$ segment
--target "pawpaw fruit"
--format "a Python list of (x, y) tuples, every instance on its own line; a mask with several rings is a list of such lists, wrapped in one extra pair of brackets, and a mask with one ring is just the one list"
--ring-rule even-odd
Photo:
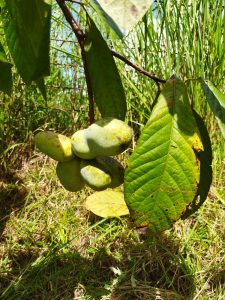
[(101, 163), (100, 163), (95, 159), (91, 160), (81, 160), (80, 168), (80, 172), (81, 176), (86, 184), (94, 190), (99, 191), (106, 189), (110, 185), (111, 181), (111, 177), (102, 167)]
[(109, 186), (111, 188), (115, 188), (121, 185), (124, 181), (124, 173), (125, 171), (123, 166), (115, 159), (111, 157), (105, 156), (104, 157), (100, 157), (96, 158), (97, 160), (101, 162), (102, 165), (104, 165), (104, 169), (110, 174), (111, 178), (111, 182)]
[(91, 159), (95, 157), (91, 152), (88, 144), (87, 141), (86, 135), (87, 129), (81, 129), (83, 130), (79, 130), (76, 132), (74, 134), (71, 138), (72, 144), (72, 149), (75, 155), (83, 159)]
[(65, 136), (65, 135), (60, 134), (49, 131), (43, 131), (38, 133), (34, 136), (34, 141), (36, 146), (39, 150), (53, 159), (57, 161), (62, 162), (68, 161), (74, 158), (74, 154), (72, 150), (71, 138)]
[(122, 153), (129, 145), (132, 139), (133, 133), (132, 129), (124, 122), (120, 120), (113, 118), (107, 117), (109, 118), (104, 118), (97, 121), (91, 125), (86, 129), (75, 132), (71, 139), (72, 141), (72, 148), (75, 154), (79, 157), (85, 159), (91, 159), (95, 158), (99, 156), (113, 156)]
[(56, 173), (58, 177), (60, 182), (63, 186), (63, 187), (69, 191), (74, 192), (81, 190), (84, 186), (85, 184), (83, 179), (80, 174), (80, 160), (79, 158), (75, 158), (71, 160), (66, 162), (58, 162), (56, 169)]
[(124, 169), (122, 165), (116, 160), (110, 157), (97, 157), (96, 159), (88, 160), (81, 160), (81, 175), (86, 184), (93, 189), (99, 191), (103, 190), (107, 188), (113, 188), (117, 187), (123, 183), (124, 179)]

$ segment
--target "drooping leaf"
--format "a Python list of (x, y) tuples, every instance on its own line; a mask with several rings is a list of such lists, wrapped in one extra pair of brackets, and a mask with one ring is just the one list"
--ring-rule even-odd
[(193, 111), (194, 116), (198, 127), (203, 145), (204, 151), (195, 152), (197, 156), (200, 161), (200, 180), (197, 192), (193, 201), (187, 209), (183, 216), (181, 217), (184, 219), (188, 217), (196, 211), (203, 204), (207, 197), (212, 181), (212, 154), (211, 143), (209, 135), (206, 127), (203, 120), (200, 115), (197, 114), (197, 112)]
[(126, 204), (124, 200), (124, 196), (123, 192), (119, 191), (111, 190), (104, 190), (106, 191), (96, 192), (88, 197), (86, 201), (86, 206), (88, 210), (101, 217), (106, 218), (118, 217), (130, 214)]
[(0, 90), (4, 92), (4, 93), (11, 94), (12, 86), (12, 75), (11, 70), (12, 64), (8, 62), (5, 52), (1, 43), (0, 44)]
[(225, 94), (224, 94), (211, 83), (213, 82), (202, 80), (202, 87), (205, 94), (207, 100), (212, 110), (216, 117), (220, 128), (224, 138), (225, 138)]
[(50, 65), (49, 56), (50, 34), (51, 1), (52, 0), (13, 0), (15, 1), (5, 0), (6, 6), (3, 10), (4, 29), (7, 42), (10, 53), (19, 72), (24, 81), (28, 83), (41, 77), (42, 76), (49, 75)]
[(108, 23), (117, 34), (121, 37), (121, 30), (130, 31), (136, 24), (144, 15), (154, 1), (155, 0), (141, 0), (137, 1), (129, 0), (94, 0), (95, 4), (97, 4), (99, 8), (98, 12), (101, 13)]
[(167, 81), (150, 116), (150, 118), (143, 130), (136, 147), (128, 162), (128, 167), (125, 173), (125, 200), (130, 210), (136, 226), (148, 226), (151, 232), (160, 232), (170, 227), (175, 221), (179, 219), (186, 208), (193, 200), (197, 191), (200, 175), (200, 169), (199, 160), (195, 153), (203, 149), (198, 130), (189, 102), (186, 87), (182, 81), (176, 78), (172, 78)]
[(88, 18), (88, 27), (86, 32), (85, 49), (85, 54), (86, 56), (88, 69), (92, 86), (94, 95), (94, 98), (102, 117), (114, 117), (119, 119), (124, 120), (126, 113), (126, 101), (124, 91), (119, 73), (112, 55), (106, 43), (101, 34), (92, 20)]

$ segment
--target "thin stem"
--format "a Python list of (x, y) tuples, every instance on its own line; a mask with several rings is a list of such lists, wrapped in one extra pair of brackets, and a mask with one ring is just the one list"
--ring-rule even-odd
[(73, 0), (65, 0), (65, 1), (77, 4), (82, 5), (80, 6), (85, 6), (86, 4), (85, 3)]
[(140, 73), (143, 74), (148, 77), (152, 79), (157, 83), (159, 82), (164, 83), (166, 82), (166, 80), (159, 78), (153, 74), (150, 73), (141, 67), (133, 63), (126, 58), (120, 54), (113, 50), (111, 50), (112, 55), (116, 57), (124, 62), (128, 65), (130, 66)]

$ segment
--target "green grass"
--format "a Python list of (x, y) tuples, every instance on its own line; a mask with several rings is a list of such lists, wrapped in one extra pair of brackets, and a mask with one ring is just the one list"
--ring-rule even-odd
[[(113, 41), (115, 49), (133, 62), (160, 78), (167, 79), (174, 74), (187, 82), (188, 89), (190, 100), (194, 107), (205, 119), (209, 124), (212, 117), (209, 112), (209, 108), (206, 100), (201, 90), (200, 85), (196, 79), (200, 77), (211, 81), (220, 89), (224, 92), (225, 64), (225, 25), (224, 0), (215, 1), (211, 0), (207, 1), (195, 1), (183, 0), (181, 1), (169, 0), (162, 1), (158, 0), (156, 6), (149, 9), (143, 20), (128, 35), (123, 41)], [(151, 105), (154, 101), (156, 97), (158, 88), (154, 81), (138, 73), (117, 60), (121, 73), (124, 79), (124, 84), (129, 105), (133, 118), (140, 123), (145, 124), (151, 110)]]
[(1, 182), (1, 194), (0, 198), (1, 212), (0, 281), (1, 299), (130, 299), (156, 299), (157, 295), (164, 299), (225, 299), (225, 283), (224, 279), (225, 271), (225, 240), (224, 231), (225, 221), (224, 200), (225, 192), (224, 187), (217, 188), (213, 186), (206, 202), (193, 216), (184, 221), (178, 221), (173, 228), (155, 237), (141, 234), (134, 229), (128, 218), (107, 220), (97, 218), (86, 211), (84, 203), (86, 197), (91, 192), (88, 188), (79, 193), (71, 193), (66, 191), (60, 186), (55, 173), (55, 162), (46, 159), (40, 155), (36, 155), (9, 181)]

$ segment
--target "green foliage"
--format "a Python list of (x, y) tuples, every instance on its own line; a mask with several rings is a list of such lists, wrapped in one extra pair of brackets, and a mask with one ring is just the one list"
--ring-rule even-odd
[(3, 11), (3, 16), (5, 36), (11, 54), (18, 70), (24, 81), (28, 83), (50, 73), (49, 58), (50, 32), (51, 4), (51, 0), (46, 1), (42, 0), (28, 1), (30, 0), (19, 1), (17, 0), (12, 3), (10, 0), (5, 0), (6, 6)]
[(206, 98), (210, 106), (218, 121), (218, 123), (224, 138), (225, 138), (225, 94), (224, 94), (219, 90), (209, 81), (202, 81), (202, 87), (204, 91)]
[[(212, 115), (204, 98), (202, 90), (195, 79), (201, 77), (211, 81), (221, 92), (224, 88), (225, 68), (225, 25), (224, 0), (217, 1), (209, 0), (192, 1), (186, 0), (180, 1), (168, 0), (166, 1), (155, 1), (143, 19), (143, 21), (138, 23), (134, 30), (122, 41), (116, 41), (112, 44), (116, 50), (125, 56), (131, 61), (143, 67), (151, 73), (156, 74), (161, 78), (167, 79), (173, 74), (179, 75), (181, 79), (188, 82), (187, 86), (191, 102), (197, 111), (203, 116), (210, 127), (212, 126)], [(129, 117), (134, 119), (134, 121), (143, 125), (147, 122), (152, 103), (154, 103), (157, 93), (157, 87), (153, 81), (128, 67), (124, 67), (124, 63), (117, 62), (124, 81), (124, 85), (128, 102)]]
[(120, 76), (111, 53), (105, 41), (96, 26), (94, 22), (88, 17), (88, 26), (86, 32), (87, 37), (85, 40), (85, 51), (90, 79), (92, 85), (94, 96), (95, 101), (98, 107), (103, 118), (106, 117), (114, 117), (123, 120), (125, 119), (126, 111), (126, 101), (124, 92)]
[(174, 221), (178, 220), (185, 211), (187, 206), (192, 202), (197, 191), (200, 174), (200, 168), (196, 151), (203, 150), (197, 126), (191, 110), (185, 85), (181, 80), (175, 78), (167, 81), (158, 99), (158, 101), (143, 131), (136, 147), (128, 162), (128, 168), (125, 174), (125, 199), (133, 216), (134, 221), (137, 226), (149, 226), (150, 231), (157, 232), (164, 230), (170, 227)]

